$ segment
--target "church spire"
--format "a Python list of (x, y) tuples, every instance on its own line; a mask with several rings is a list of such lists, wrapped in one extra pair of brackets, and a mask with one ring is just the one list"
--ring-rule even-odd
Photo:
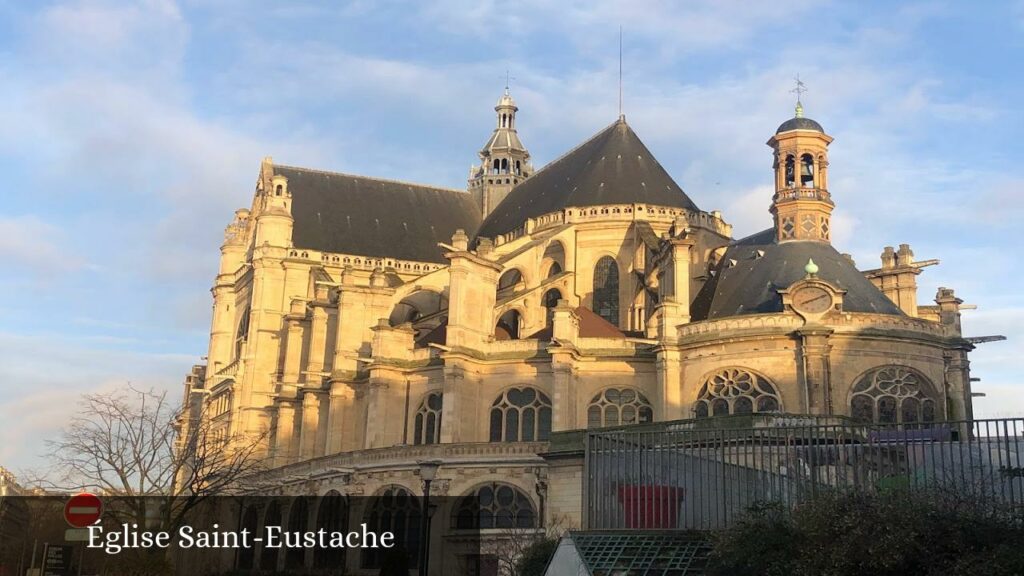
[(797, 76), (794, 90), (797, 95), (794, 117), (783, 123), (767, 143), (774, 151), (775, 191), (771, 208), (775, 223), (776, 240), (780, 242), (803, 240), (830, 241), (832, 202), (828, 189), (828, 146), (833, 140), (815, 120), (805, 117), (801, 96), (807, 89)]
[(529, 154), (519, 137), (516, 127), (516, 116), (519, 110), (510, 93), (506, 74), (506, 85), (503, 93), (494, 109), (496, 114), (496, 124), (491, 136), (478, 154), (482, 164), (471, 167), (468, 185), (470, 191), (478, 199), (484, 219), (508, 194), (512, 188), (532, 174), (533, 170)]

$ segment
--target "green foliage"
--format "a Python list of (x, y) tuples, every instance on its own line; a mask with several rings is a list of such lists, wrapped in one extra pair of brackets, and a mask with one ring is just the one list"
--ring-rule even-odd
[(716, 536), (708, 572), (712, 576), (857, 576), (868, 574), (875, 576), (937, 576), (1024, 575), (1024, 526), (1021, 519), (992, 513), (992, 507), (968, 502), (952, 502), (937, 494), (893, 490), (877, 494), (852, 493), (821, 495), (788, 513), (781, 506), (764, 504), (753, 507), (741, 521)]
[(558, 539), (554, 538), (543, 538), (532, 543), (524, 549), (522, 554), (516, 562), (515, 569), (516, 576), (542, 576), (549, 560), (553, 556), (558, 544)]

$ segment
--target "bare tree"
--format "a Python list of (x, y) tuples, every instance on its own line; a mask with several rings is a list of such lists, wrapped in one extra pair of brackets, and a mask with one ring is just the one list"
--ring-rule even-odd
[(507, 576), (520, 576), (518, 566), (521, 558), (533, 547), (546, 542), (554, 544), (568, 531), (572, 529), (573, 523), (567, 516), (555, 516), (550, 519), (543, 528), (524, 529), (520, 528), (510, 528), (503, 530), (501, 534), (494, 537), (492, 550), (498, 562), (499, 574)]
[[(160, 520), (167, 527), (177, 527), (189, 511), (212, 496), (229, 494), (244, 490), (247, 480), (262, 470), (261, 451), (266, 434), (244, 435), (226, 433), (226, 426), (212, 424), (201, 401), (182, 409), (169, 401), (166, 392), (138, 389), (129, 384), (117, 391), (83, 395), (80, 408), (59, 439), (47, 443), (51, 451), (51, 480), (45, 483), (56, 489), (92, 491), (123, 502), (122, 508), (140, 522)], [(162, 503), (158, 514), (146, 509), (146, 500), (153, 501), (156, 496)]]

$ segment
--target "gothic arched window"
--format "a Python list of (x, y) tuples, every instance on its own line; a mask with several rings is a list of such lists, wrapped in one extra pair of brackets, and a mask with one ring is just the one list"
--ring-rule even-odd
[[(251, 505), (246, 510), (243, 516), (241, 528), (249, 531), (250, 534), (255, 534), (259, 531), (258, 522), (258, 513), (256, 505)], [(254, 567), (255, 553), (255, 549), (252, 547), (243, 547), (238, 552), (237, 567), (244, 570), (250, 570)]]
[[(331, 490), (321, 498), (317, 511), (316, 528), (321, 529), (328, 533), (335, 532), (346, 532), (348, 524), (348, 511), (345, 499), (338, 491)], [(345, 565), (345, 548), (327, 546), (314, 548), (314, 568), (328, 568)]]
[[(420, 501), (402, 486), (388, 486), (375, 497), (367, 508), (363, 518), (368, 530), (378, 534), (389, 532), (394, 534), (395, 547), (403, 549), (408, 555), (411, 566), (419, 556), (421, 516)], [(380, 568), (383, 557), (390, 550), (382, 548), (362, 548), (361, 553), (361, 566), (368, 569)]]
[(781, 406), (780, 397), (774, 385), (765, 378), (751, 371), (741, 368), (725, 368), (707, 377), (700, 390), (697, 401), (694, 406), (694, 413), (697, 418), (735, 414), (780, 412)]
[(414, 445), (440, 443), (441, 413), (443, 402), (441, 393), (435, 392), (427, 395), (422, 402), (415, 416), (414, 433)]
[(631, 388), (609, 388), (593, 397), (588, 407), (587, 416), (587, 428), (650, 422), (653, 420), (653, 410), (651, 404), (643, 394)]
[(551, 401), (545, 394), (533, 388), (525, 387), (508, 389), (493, 402), (490, 414), (490, 423), (489, 440), (493, 442), (542, 441), (548, 439), (551, 429)]
[[(289, 532), (305, 532), (309, 530), (308, 522), (309, 514), (309, 507), (306, 497), (296, 497), (291, 504), (288, 514), (288, 519), (287, 523)], [(285, 549), (285, 568), (287, 572), (289, 569), (302, 568), (304, 561), (304, 549), (297, 547), (290, 547)]]
[(524, 492), (513, 486), (501, 483), (490, 483), (479, 487), (470, 494), (460, 499), (455, 508), (453, 516), (453, 524), (455, 529), (507, 529), (516, 528), (523, 529), (536, 528), (538, 516), (530, 499)]
[(605, 256), (598, 261), (594, 269), (593, 288), (593, 311), (601, 317), (615, 326), (619, 326), (619, 270), (615, 259)]
[[(284, 529), (280, 505), (277, 500), (272, 500), (268, 505), (264, 517), (263, 527), (276, 526)], [(277, 570), (277, 564), (279, 548), (274, 548), (263, 545), (260, 556), (260, 565), (262, 569), (273, 572)]]
[(936, 421), (936, 396), (933, 386), (924, 376), (909, 368), (901, 366), (885, 366), (872, 370), (860, 377), (851, 391), (850, 404), (850, 416), (864, 422), (873, 422), (893, 424), (931, 423)]

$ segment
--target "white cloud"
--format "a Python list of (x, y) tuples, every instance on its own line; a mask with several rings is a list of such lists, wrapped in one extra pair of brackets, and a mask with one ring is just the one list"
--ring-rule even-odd
[(101, 343), (96, 338), (80, 339), (58, 334), (34, 336), (6, 333), (0, 333), (0, 438), (0, 465), (16, 468), (34, 466), (42, 455), (45, 440), (54, 438), (76, 409), (79, 396), (85, 393), (112, 389), (129, 381), (140, 386), (169, 391), (175, 401), (186, 372), (198, 359), (188, 354), (134, 352), (118, 339)]
[(67, 244), (66, 235), (62, 229), (33, 215), (7, 216), (0, 214), (0, 260), (18, 269), (26, 270), (38, 280), (48, 280), (60, 272), (82, 269), (86, 264)]

